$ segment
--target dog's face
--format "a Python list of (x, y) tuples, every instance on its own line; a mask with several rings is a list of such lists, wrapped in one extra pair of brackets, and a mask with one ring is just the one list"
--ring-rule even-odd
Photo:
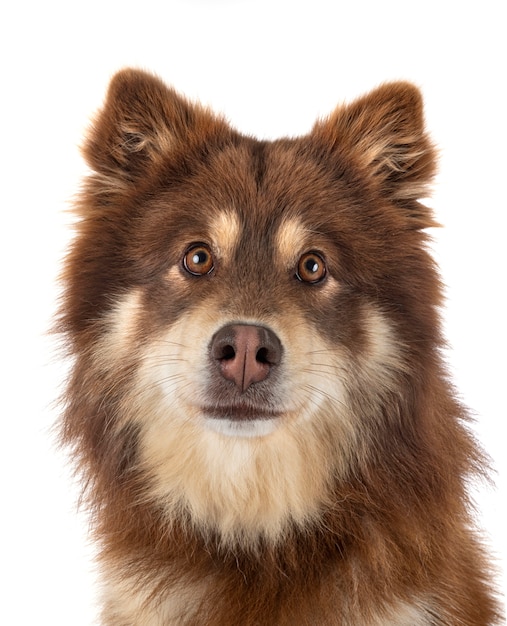
[(387, 420), (383, 407), (403, 392), (403, 378), (417, 366), (419, 347), (433, 332), (437, 287), (420, 229), (432, 221), (418, 201), (433, 171), (431, 149), (422, 129), (419, 97), (406, 85), (387, 86), (317, 124), (311, 134), (300, 139), (260, 142), (241, 136), (207, 111), (188, 104), (156, 80), (134, 72), (118, 75), (85, 150), (93, 170), (83, 202), (84, 219), (69, 273), (74, 282), (68, 296), (69, 324), (104, 405), (110, 404), (107, 428), (117, 442), (129, 432), (127, 463), (146, 477), (144, 499), (156, 502), (170, 519), (184, 515), (197, 527), (219, 534), (224, 541), (276, 539), (292, 524), (307, 524), (325, 508), (337, 477), (346, 477), (370, 450)]

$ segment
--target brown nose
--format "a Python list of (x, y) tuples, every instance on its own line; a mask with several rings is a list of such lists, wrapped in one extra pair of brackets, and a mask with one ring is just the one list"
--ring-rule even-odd
[(237, 324), (223, 326), (213, 337), (210, 346), (210, 354), (218, 365), (223, 378), (234, 382), (239, 391), (243, 393), (254, 383), (260, 382), (266, 379), (272, 368), (280, 363), (282, 352), (281, 342), (273, 331), (261, 326)]

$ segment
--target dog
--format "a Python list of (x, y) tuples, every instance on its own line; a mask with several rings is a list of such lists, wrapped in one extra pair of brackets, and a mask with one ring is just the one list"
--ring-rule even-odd
[(442, 288), (429, 248), (427, 229), (436, 225), (431, 210), (424, 205), (435, 171), (435, 149), (425, 129), (421, 93), (408, 82), (386, 83), (316, 122), (307, 136), (264, 141), (240, 134), (221, 116), (184, 98), (151, 74), (127, 68), (113, 77), (103, 106), (93, 121), (82, 152), (90, 168), (75, 206), (80, 219), (64, 265), (62, 303), (57, 325), (74, 360), (64, 395), (60, 435), (83, 482), (102, 574), (102, 624), (109, 626), (318, 626), (482, 626), (501, 623), (488, 559), (472, 521), (466, 487), (469, 477), (486, 472), (487, 464), (468, 427), (468, 413), (457, 398), (443, 363), (441, 322)]

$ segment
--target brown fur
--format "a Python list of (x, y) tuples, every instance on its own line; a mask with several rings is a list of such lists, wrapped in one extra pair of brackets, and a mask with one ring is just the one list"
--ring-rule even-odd
[[(387, 84), (320, 121), (306, 137), (265, 142), (241, 135), (208, 110), (188, 102), (151, 75), (126, 69), (113, 78), (104, 107), (92, 127), (83, 152), (92, 170), (76, 205), (81, 219), (65, 268), (65, 291), (59, 324), (75, 362), (67, 387), (61, 433), (83, 477), (104, 576), (103, 623), (110, 626), (179, 624), (206, 625), (479, 626), (500, 623), (499, 611), (490, 588), (487, 560), (472, 528), (465, 482), (485, 464), (466, 426), (467, 412), (456, 399), (442, 363), (440, 322), (441, 289), (423, 229), (435, 225), (430, 211), (420, 203), (434, 174), (434, 150), (424, 130), (421, 95), (410, 83)], [(207, 363), (206, 342), (221, 325), (238, 321), (273, 328), (284, 346), (283, 361), (266, 381), (244, 394), (248, 401), (282, 413), (274, 432), (249, 439), (205, 431), (193, 398), (206, 398), (216, 404), (237, 401), (237, 392)], [(190, 276), (180, 264), (188, 244), (202, 241), (212, 248), (216, 267), (208, 276)], [(328, 273), (320, 284), (306, 284), (294, 278), (298, 258), (309, 250), (323, 253)]]

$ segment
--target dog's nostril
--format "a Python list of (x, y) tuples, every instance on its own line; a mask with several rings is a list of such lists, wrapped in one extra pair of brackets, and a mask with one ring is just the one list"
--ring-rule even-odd
[(218, 366), (221, 374), (227, 380), (234, 382), (238, 389), (243, 393), (253, 384), (265, 380), (269, 375), (272, 368), (280, 363), (282, 352), (281, 342), (273, 331), (262, 326), (236, 324), (223, 327), (214, 335), (210, 345), (210, 355)]
[(267, 348), (263, 347), (263, 348), (259, 349), (256, 355), (256, 360), (260, 363), (271, 364), (269, 357), (269, 353)]
[(229, 360), (234, 358), (236, 354), (234, 347), (231, 345), (223, 345), (221, 349), (221, 356), (217, 358), (228, 360)]

